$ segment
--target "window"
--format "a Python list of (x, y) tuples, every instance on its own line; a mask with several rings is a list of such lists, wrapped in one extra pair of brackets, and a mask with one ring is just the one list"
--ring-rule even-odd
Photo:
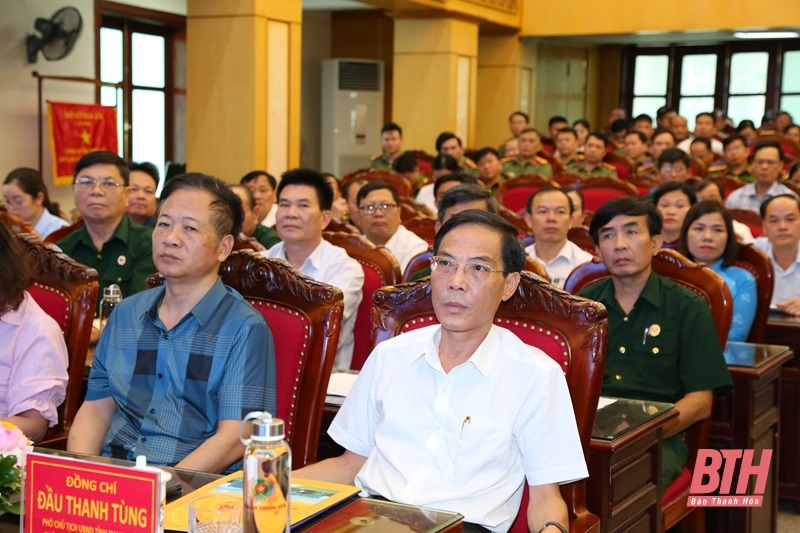
[[(183, 38), (185, 23), (182, 17), (116, 4), (112, 6), (124, 12), (103, 12), (102, 23), (99, 32), (98, 62), (101, 81), (122, 84), (119, 88), (103, 86), (99, 90), (99, 99), (102, 105), (117, 105), (119, 145), (123, 159), (139, 162), (149, 161), (156, 165), (163, 178), (168, 160), (185, 161), (183, 145), (184, 131), (182, 111), (185, 107), (182, 103), (185, 96), (175, 85), (176, 74), (173, 67), (177, 50), (183, 50), (175, 45)], [(181, 109), (181, 116), (176, 116), (174, 109)], [(102, 3), (106, 8), (110, 4)], [(152, 20), (146, 20), (147, 14)]]
[(665, 105), (667, 101), (668, 75), (669, 55), (638, 55), (636, 59), (632, 108), (631, 117), (635, 117), (641, 114), (647, 114), (655, 118), (657, 110)]

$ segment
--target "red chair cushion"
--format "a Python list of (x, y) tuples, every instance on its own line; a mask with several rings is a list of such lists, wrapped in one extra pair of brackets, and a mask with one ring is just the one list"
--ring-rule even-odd
[(597, 188), (583, 188), (581, 191), (584, 197), (584, 208), (593, 212), (609, 200), (616, 198), (627, 196), (624, 192), (613, 189)]
[(44, 286), (38, 283), (33, 283), (27, 289), (30, 295), (45, 312), (58, 323), (64, 333), (68, 325), (70, 306), (70, 302), (68, 296), (60, 290)]
[(503, 199), (503, 205), (514, 212), (526, 212), (528, 200), (532, 194), (539, 190), (539, 187), (514, 187), (506, 190)]
[(691, 471), (685, 466), (680, 474), (668, 487), (662, 498), (662, 505), (665, 506), (677, 498), (682, 496), (685, 492), (687, 495), (690, 488), (692, 475)]
[(352, 359), (350, 368), (356, 370), (361, 370), (370, 353), (370, 332), (371, 330), (370, 317), (372, 306), (372, 297), (375, 291), (384, 285), (381, 277), (378, 271), (368, 265), (361, 263), (362, 269), (365, 277), (362, 289), (362, 299), (358, 308), (353, 332), (354, 336), (354, 346)]
[[(309, 325), (306, 316), (292, 309), (272, 303), (249, 300), (256, 310), (264, 316), (273, 335), (276, 359), (276, 379), (277, 417), (284, 420), (286, 431), (287, 440), (291, 440), (296, 402), (297, 386), (303, 371), (303, 365), (308, 348)], [(291, 401), (281, 401), (289, 397)]]

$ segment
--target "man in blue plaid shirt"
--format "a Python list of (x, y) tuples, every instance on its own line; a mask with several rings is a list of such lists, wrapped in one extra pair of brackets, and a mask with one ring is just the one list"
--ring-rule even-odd
[(143, 453), (151, 463), (210, 472), (230, 471), (236, 468), (244, 452), (237, 435), (241, 418), (249, 411), (275, 411), (275, 357), (272, 336), (262, 315), (255, 311), (236, 291), (222, 284), (218, 274), (219, 265), (230, 255), (235, 235), (240, 232), (243, 215), (240, 199), (219, 179), (200, 174), (187, 174), (171, 179), (164, 188), (153, 241), (153, 262), (166, 280), (164, 286), (124, 298), (111, 315), (96, 349), (85, 402), (77, 414), (67, 443), (69, 451), (131, 459)]

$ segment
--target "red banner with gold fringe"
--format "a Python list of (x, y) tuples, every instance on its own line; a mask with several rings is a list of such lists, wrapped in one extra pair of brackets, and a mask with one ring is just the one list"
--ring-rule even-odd
[(72, 183), (75, 164), (84, 155), (92, 151), (105, 150), (118, 153), (118, 146), (116, 108), (97, 104), (78, 104), (58, 102), (48, 102), (48, 114), (50, 135), (53, 158), (54, 180), (56, 185), (68, 185)]

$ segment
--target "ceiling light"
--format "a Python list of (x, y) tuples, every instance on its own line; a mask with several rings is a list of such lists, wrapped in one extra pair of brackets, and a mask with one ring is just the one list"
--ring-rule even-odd
[(742, 39), (787, 39), (800, 37), (799, 33), (791, 31), (777, 31), (773, 32), (734, 32), (734, 37)]

